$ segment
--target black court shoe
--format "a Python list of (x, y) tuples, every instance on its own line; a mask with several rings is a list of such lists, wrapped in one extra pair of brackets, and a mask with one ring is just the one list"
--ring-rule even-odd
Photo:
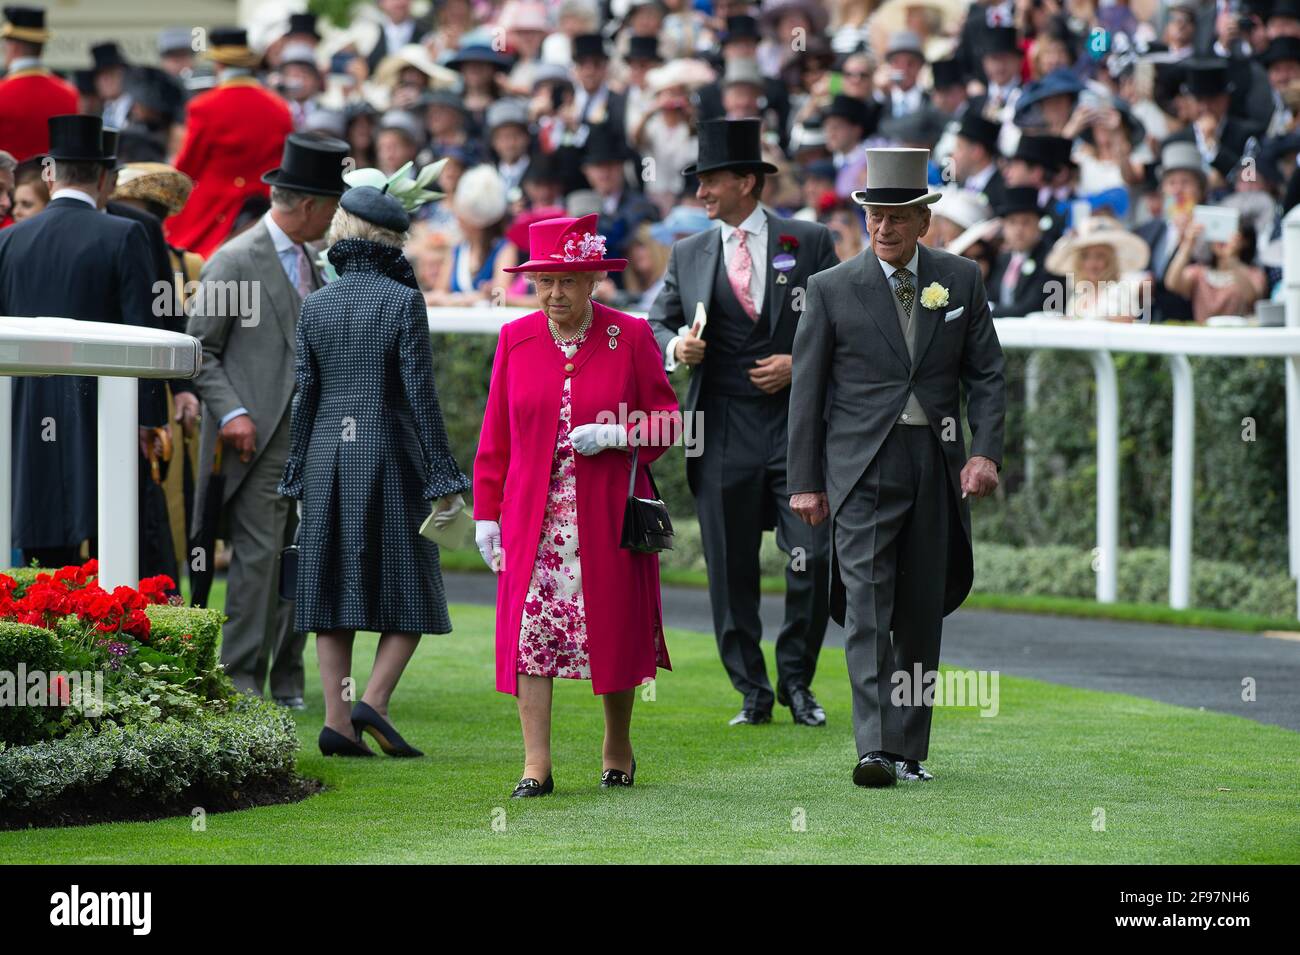
[(424, 755), (421, 751), (409, 745), (394, 728), (376, 711), (365, 702), (357, 702), (351, 714), (352, 723), (359, 736), (364, 733), (371, 735), (386, 754), (393, 757), (418, 757)]
[(600, 788), (629, 787), (633, 786), (636, 769), (636, 761), (633, 757), (631, 765), (631, 773), (626, 773), (617, 769), (607, 769), (602, 772), (600, 779)]
[(372, 757), (376, 754), (363, 744), (344, 735), (328, 727), (323, 727), (317, 741), (322, 755), (327, 756), (335, 756)]
[(549, 773), (545, 781), (539, 783), (535, 778), (527, 777), (521, 779), (511, 794), (511, 798), (526, 798), (546, 796), (552, 794), (554, 790), (553, 775)]

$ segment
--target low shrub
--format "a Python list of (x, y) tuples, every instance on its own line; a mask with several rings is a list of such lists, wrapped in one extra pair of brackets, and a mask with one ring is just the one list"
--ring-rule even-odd
[[(38, 671), (46, 675), (41, 678), (48, 681), (49, 675), (65, 668), (59, 642), (52, 632), (36, 626), (0, 620), (0, 745), (32, 743), (48, 737), (47, 724), (57, 710), (51, 707), (26, 705), (29, 684), (25, 677), (20, 680), (20, 674)], [(47, 694), (50, 688), (47, 684), (43, 689)], [(8, 698), (12, 691), (14, 699)]]

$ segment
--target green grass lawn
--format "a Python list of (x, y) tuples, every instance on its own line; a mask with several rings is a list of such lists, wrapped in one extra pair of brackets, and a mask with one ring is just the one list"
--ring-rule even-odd
[[(520, 771), (522, 752), (513, 700), (494, 691), (491, 608), (453, 606), (456, 634), (425, 639), (394, 701), (392, 717), (405, 736), (428, 754), (419, 760), (321, 758), (315, 745), (323, 711), (309, 643), (309, 709), (300, 715), (301, 773), (324, 780), (327, 791), (298, 804), (207, 816), (205, 832), (193, 832), (189, 818), (66, 829), (0, 833), (0, 857), (8, 862), (83, 863), (676, 862), (1013, 862), (1178, 863), (1300, 861), (1300, 821), (1294, 796), (1300, 734), (1235, 717), (1002, 676), (999, 715), (985, 719), (972, 709), (937, 709), (930, 767), (935, 782), (885, 790), (857, 790), (849, 779), (856, 756), (850, 731), (848, 686), (842, 651), (827, 648), (815, 687), (830, 716), (827, 729), (795, 727), (782, 707), (771, 726), (727, 727), (738, 705), (709, 636), (669, 631), (669, 645), (678, 671), (660, 674), (652, 701), (639, 700), (633, 720), (639, 775), (632, 790), (599, 790), (601, 710), (587, 683), (557, 681), (554, 798), (507, 800)], [(363, 686), (375, 640), (358, 638), (357, 675)], [(1101, 810), (1106, 830), (1094, 831)]]

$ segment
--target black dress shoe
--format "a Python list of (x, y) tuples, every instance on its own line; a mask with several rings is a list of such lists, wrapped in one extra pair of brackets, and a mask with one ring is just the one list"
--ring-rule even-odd
[(553, 775), (549, 774), (545, 781), (539, 783), (535, 778), (525, 777), (521, 779), (511, 794), (511, 798), (524, 798), (539, 797), (552, 794), (554, 790)]
[(895, 762), (882, 752), (870, 752), (860, 759), (853, 773), (853, 781), (856, 785), (864, 787), (884, 787), (895, 785), (897, 781), (897, 772)]
[(424, 755), (421, 751), (409, 745), (391, 725), (374, 709), (364, 702), (358, 702), (354, 707), (351, 716), (352, 723), (358, 734), (367, 733), (372, 736), (387, 755), (395, 757), (418, 757)]
[(317, 743), (323, 756), (341, 756), (372, 757), (376, 754), (362, 743), (348, 737), (328, 727), (323, 727), (319, 735)]
[(604, 788), (629, 787), (633, 785), (636, 768), (636, 761), (634, 757), (631, 764), (631, 773), (626, 773), (614, 768), (603, 770), (600, 779), (600, 786)]
[(738, 725), (757, 725), (771, 722), (772, 716), (770, 711), (762, 711), (746, 708), (729, 721), (729, 725), (733, 726)]
[(897, 777), (900, 782), (931, 781), (935, 776), (927, 771), (918, 760), (896, 759), (895, 764)]
[(824, 710), (817, 701), (811, 690), (805, 687), (793, 687), (789, 694), (791, 711), (795, 723), (810, 726), (826, 726), (826, 716)]

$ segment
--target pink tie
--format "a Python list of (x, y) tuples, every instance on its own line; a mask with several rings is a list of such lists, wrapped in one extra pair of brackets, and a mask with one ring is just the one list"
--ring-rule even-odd
[(311, 272), (309, 260), (304, 249), (301, 245), (295, 244), (295, 248), (297, 260), (297, 279), (296, 288), (301, 298), (306, 298), (312, 291)]
[(732, 288), (745, 312), (751, 320), (757, 321), (757, 311), (750, 288), (753, 271), (752, 257), (747, 246), (745, 230), (738, 228), (735, 233), (739, 239), (739, 245), (728, 266), (728, 278)]

